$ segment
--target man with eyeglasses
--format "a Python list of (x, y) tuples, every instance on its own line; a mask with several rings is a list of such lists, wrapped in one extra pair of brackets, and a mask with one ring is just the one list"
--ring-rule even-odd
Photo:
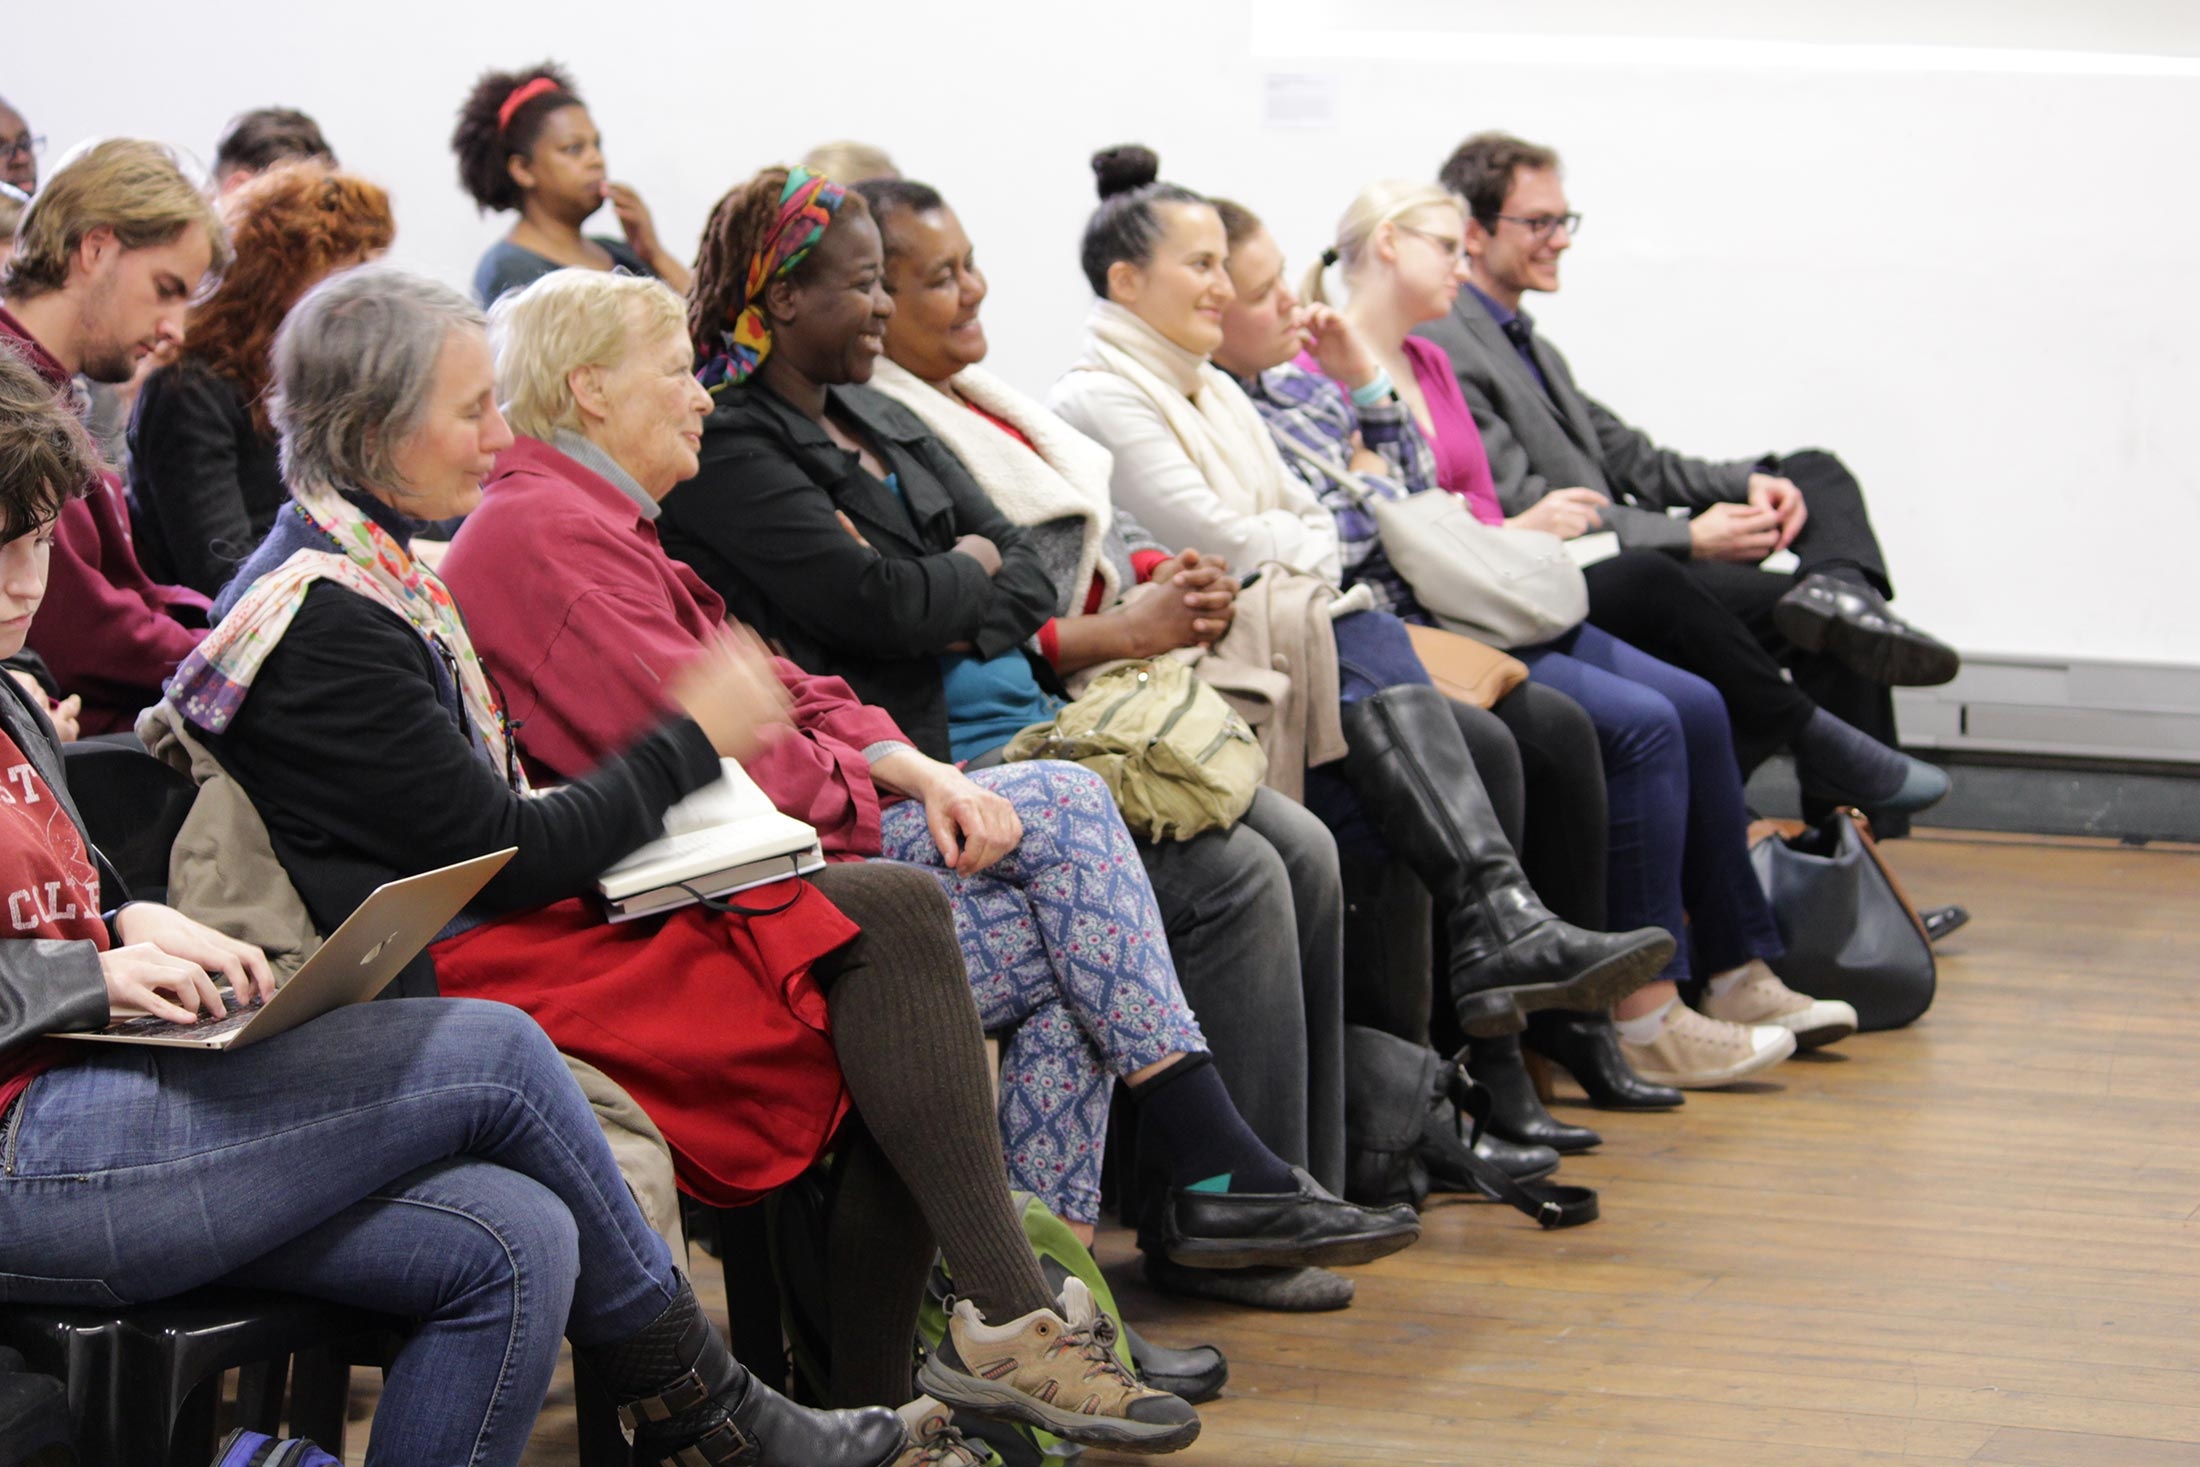
[(45, 138), (32, 134), (24, 118), (4, 99), (0, 99), (0, 179), (28, 196), (36, 192), (38, 177), (38, 153), (44, 148)]
[[(1896, 615), (1887, 604), (1893, 590), (1859, 485), (1835, 456), (1816, 450), (1749, 461), (1720, 462), (1691, 457), (1662, 446), (1576, 387), (1568, 364), (1520, 305), (1525, 293), (1558, 291), (1561, 259), (1582, 224), (1564, 193), (1557, 152), (1501, 133), (1483, 133), (1463, 142), (1442, 168), (1439, 180), (1465, 203), (1469, 278), (1450, 315), (1420, 332), (1446, 350), (1476, 419), (1505, 512), (1520, 516), (1545, 500), (1575, 513), (1549, 516), (1557, 523), (1614, 530), (1623, 548), (1654, 548), (1689, 560), (1690, 569), (1791, 671), (1798, 686), (1837, 716), (1892, 747), (1896, 740), (1890, 686), (1944, 684), (1960, 667), (1956, 651)], [(1793, 574), (1766, 572), (1763, 561), (1790, 550), (1799, 564)]]

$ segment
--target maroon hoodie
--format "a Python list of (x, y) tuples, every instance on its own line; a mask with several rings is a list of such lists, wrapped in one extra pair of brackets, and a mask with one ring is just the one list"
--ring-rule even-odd
[[(208, 599), (190, 588), (155, 583), (142, 569), (133, 551), (126, 500), (119, 479), (104, 471), (82, 497), (65, 506), (58, 523), (46, 595), (33, 625), (29, 645), (43, 657), (64, 693), (81, 696), (80, 730), (87, 735), (130, 729), (138, 712), (160, 699), (162, 684), (204, 636)], [(0, 339), (12, 343), (60, 395), (70, 391), (70, 376), (9, 311), (0, 308)]]

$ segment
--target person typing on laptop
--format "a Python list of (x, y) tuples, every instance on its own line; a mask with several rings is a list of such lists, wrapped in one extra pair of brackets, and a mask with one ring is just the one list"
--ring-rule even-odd
[[(155, 1047), (64, 1046), (51, 1035), (102, 1028), (119, 1005), (182, 1021), (220, 1007), (216, 975), (256, 998), (273, 991), (266, 957), (165, 906), (129, 901), (77, 818), (51, 723), (14, 681), (0, 678), (0, 863), (8, 920), (0, 935), (0, 1301), (110, 1308), (155, 1300), (216, 1281), (278, 1290), (407, 1316), (413, 1328), (388, 1370), (366, 1461), (379, 1467), (450, 1461), (516, 1467), (566, 1337), (620, 1400), (644, 1417), (637, 1460), (654, 1462), (739, 1431), (759, 1446), (746, 1462), (879, 1467), (900, 1453), (906, 1432), (891, 1412), (808, 1412), (779, 1398), (732, 1359), (661, 1240), (644, 1221), (572, 1076), (535, 1023), (510, 1006), (435, 998), (349, 1005), (251, 1048), (220, 1056)], [(0, 345), (0, 658), (20, 649), (43, 597), (55, 519), (97, 463), (79, 424), (16, 350)]]

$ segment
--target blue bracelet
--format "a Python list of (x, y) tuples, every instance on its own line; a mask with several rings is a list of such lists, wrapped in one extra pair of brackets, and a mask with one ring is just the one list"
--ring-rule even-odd
[(1360, 387), (1351, 389), (1350, 397), (1356, 407), (1365, 408), (1373, 407), (1387, 400), (1396, 400), (1396, 393), (1394, 383), (1385, 368), (1378, 367), (1377, 375), (1372, 381)]

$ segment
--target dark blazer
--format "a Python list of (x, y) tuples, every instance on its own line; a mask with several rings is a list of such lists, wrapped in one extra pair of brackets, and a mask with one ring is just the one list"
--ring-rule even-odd
[(1614, 500), (1605, 520), (1627, 547), (1658, 548), (1687, 558), (1691, 543), (1686, 521), (1666, 515), (1666, 508), (1704, 509), (1715, 503), (1746, 500), (1752, 462), (1714, 463), (1665, 449), (1579, 389), (1562, 354), (1537, 331), (1530, 346), (1549, 386), (1548, 394), (1474, 292), (1461, 289), (1450, 315), (1417, 331), (1446, 350), (1483, 440), (1501, 503), (1507, 515), (1520, 514), (1554, 488), (1588, 487)]
[[(1028, 533), (1003, 517), (954, 456), (913, 413), (883, 395), (861, 387), (829, 388), (830, 409), (854, 427), (901, 486), (900, 498), (817, 425), (767, 388), (755, 383), (727, 388), (706, 426), (701, 472), (664, 499), (659, 530), (666, 551), (689, 564), (726, 601), (729, 613), (777, 643), (785, 656), (811, 673), (843, 677), (862, 701), (884, 708), (925, 754), (949, 759), (948, 711), (937, 656), (958, 642), (987, 658), (1026, 643), (1055, 612), (1058, 594)], [(1000, 550), (1003, 566), (990, 578), (976, 560), (950, 549), (961, 534), (983, 535)], [(1059, 687), (1050, 669), (1034, 658), (1042, 687)], [(844, 513), (869, 544), (859, 543), (834, 517)]]

